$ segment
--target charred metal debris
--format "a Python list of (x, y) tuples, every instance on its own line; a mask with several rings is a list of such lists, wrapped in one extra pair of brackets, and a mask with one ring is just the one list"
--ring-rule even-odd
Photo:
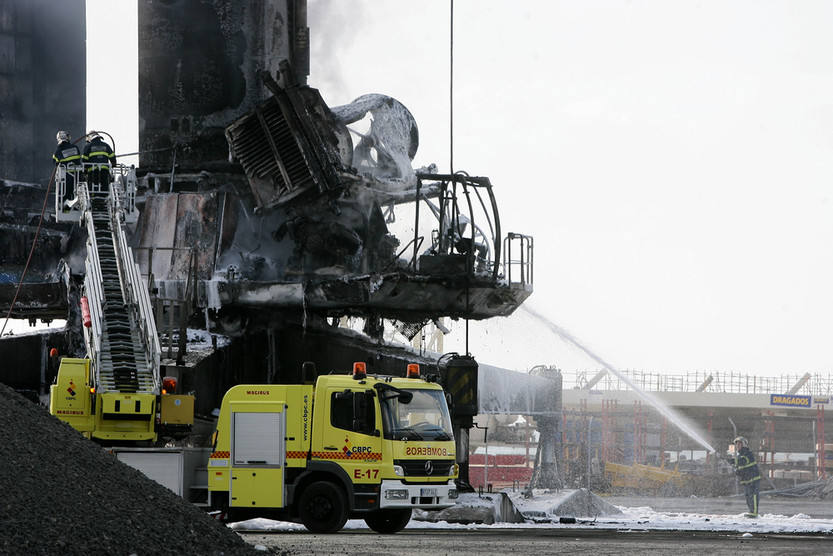
[[(488, 178), (411, 169), (411, 161), (418, 148), (418, 129), (411, 113), (394, 98), (367, 94), (349, 105), (329, 109), (316, 89), (291, 82), (293, 73), (285, 62), (282, 66), (282, 87), (268, 72), (258, 74), (272, 95), (225, 128), (231, 152), (243, 169), (251, 196), (216, 191), (217, 202), (201, 204), (202, 214), (189, 219), (203, 226), (217, 226), (207, 234), (215, 237), (214, 261), (206, 261), (196, 289), (196, 306), (226, 315), (261, 308), (283, 309), (300, 308), (333, 318), (346, 315), (391, 319), (406, 323), (421, 323), (442, 316), (476, 319), (510, 315), (532, 291), (532, 238), (518, 234), (502, 234), (494, 190)], [(182, 290), (183, 276), (154, 274), (155, 284), (166, 291)], [(162, 211), (144, 210), (143, 224), (158, 229)], [(372, 116), (368, 131), (358, 131), (347, 126)], [(257, 315), (248, 315), (247, 323), (259, 320)], [(400, 212), (408, 217), (406, 221), (396, 219)]]
[[(533, 245), (531, 236), (503, 232), (490, 179), (462, 173), (438, 174), (436, 166), (414, 169), (411, 165), (420, 143), (414, 116), (395, 98), (378, 94), (363, 95), (345, 106), (328, 107), (317, 90), (307, 85), (305, 3), (268, 2), (259, 8), (226, 1), (217, 10), (192, 0), (179, 5), (140, 4), (140, 118), (139, 221), (127, 231), (140, 268), (162, 310), (188, 316), (190, 324), (226, 334), (269, 328), (286, 321), (305, 322), (308, 314), (320, 319), (359, 316), (371, 321), (390, 319), (410, 337), (417, 325), (444, 317), (476, 319), (510, 315), (532, 292)], [(84, 235), (74, 233), (68, 243), (63, 229), (44, 233), (37, 267), (54, 293), (31, 296), (64, 298), (65, 285), (53, 275), (59, 259), (68, 260), (72, 275), (83, 271), (72, 266)], [(12, 228), (27, 221), (15, 217), (2, 223), (23, 247), (28, 232)], [(66, 311), (66, 301), (47, 301), (41, 311), (51, 319)], [(199, 45), (212, 37), (218, 41), (208, 49), (219, 62), (206, 65)], [(250, 29), (250, 45), (234, 28)], [(157, 32), (164, 21), (171, 32)], [(37, 306), (26, 315), (39, 317)]]

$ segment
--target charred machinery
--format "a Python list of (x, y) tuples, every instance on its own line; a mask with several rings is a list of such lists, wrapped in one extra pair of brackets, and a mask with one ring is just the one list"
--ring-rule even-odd
[[(186, 325), (206, 327), (213, 333), (245, 338), (267, 333), (273, 379), (296, 371), (304, 360), (314, 361), (320, 369), (350, 361), (328, 361), (329, 351), (358, 346), (378, 355), (386, 321), (410, 339), (427, 323), (442, 317), (477, 319), (508, 315), (532, 292), (532, 238), (502, 231), (493, 188), (488, 178), (436, 172), (436, 167), (412, 168), (420, 140), (416, 121), (406, 107), (389, 96), (369, 93), (344, 106), (329, 107), (317, 90), (307, 85), (308, 37), (305, 2), (274, 0), (247, 6), (225, 1), (208, 7), (199, 2), (147, 3), (140, 5), (140, 186), (146, 193), (132, 244), (154, 294), (171, 313), (188, 316)], [(342, 330), (344, 319), (360, 318), (369, 340)], [(331, 337), (330, 350), (320, 350), (315, 334)], [(198, 46), (212, 43), (210, 61)]]
[[(444, 316), (479, 319), (510, 314), (531, 292), (531, 238), (517, 234), (502, 235), (492, 184), (486, 178), (412, 171), (409, 160), (417, 148), (416, 124), (408, 111), (392, 98), (377, 96), (375, 103), (360, 98), (355, 104), (330, 110), (316, 89), (292, 82), (294, 74), (286, 63), (282, 73), (283, 87), (268, 72), (257, 74), (272, 95), (229, 125), (225, 132), (234, 160), (240, 162), (242, 173), (215, 176), (203, 169), (178, 175), (176, 166), (169, 177), (149, 171), (145, 175), (149, 189), (167, 188), (172, 194), (149, 197), (138, 231), (140, 250), (149, 254), (145, 262), (156, 287), (170, 297), (186, 290), (189, 266), (176, 263), (186, 253), (197, 261), (194, 271), (194, 310), (208, 310), (217, 332), (236, 335), (247, 329), (272, 327), (286, 320), (285, 311), (300, 310), (329, 319), (360, 315), (369, 321), (369, 335), (379, 337), (379, 318), (391, 319), (411, 326)], [(366, 112), (386, 114), (386, 108), (397, 115), (373, 119), (375, 128), (353, 145), (347, 123)], [(201, 192), (181, 192), (195, 176)], [(516, 262), (506, 258), (510, 242), (515, 243)], [(162, 262), (157, 252), (161, 249), (173, 253)], [(400, 210), (409, 216), (408, 222), (396, 222)], [(159, 229), (176, 227), (160, 239)], [(381, 129), (380, 121), (389, 121), (389, 127)], [(169, 218), (176, 205), (176, 219)]]
[[(532, 293), (533, 238), (502, 230), (494, 189), (489, 179), (463, 172), (440, 173), (434, 165), (415, 169), (412, 164), (420, 143), (416, 120), (406, 107), (390, 96), (369, 93), (344, 106), (329, 107), (316, 89), (309, 86), (309, 34), (305, 0), (265, 0), (258, 2), (179, 0), (139, 3), (139, 60), (140, 164), (135, 170), (137, 219), (124, 232), (149, 292), (162, 345), (162, 373), (179, 378), (183, 391), (196, 391), (196, 414), (209, 414), (229, 386), (239, 383), (289, 383), (298, 381), (303, 363), (312, 361), (323, 374), (357, 360), (368, 361), (368, 373), (393, 361), (415, 360), (438, 368), (451, 395), (456, 429), (468, 428), (477, 409), (477, 364), (468, 355), (444, 362), (388, 345), (384, 331), (395, 330), (410, 340), (426, 325), (441, 318), (480, 319), (509, 315)], [(83, 231), (62, 229), (62, 239), (81, 235), (82, 241), (64, 241), (40, 252), (44, 268), (58, 268), (58, 261), (67, 260), (61, 278), (49, 278), (49, 294), (61, 300), (31, 309), (26, 316), (52, 318), (63, 311), (68, 314), (70, 335), (80, 333), (76, 299), (66, 300), (83, 274)], [(187, 351), (188, 331), (197, 329), (212, 337), (212, 353), (198, 362)], [(33, 372), (42, 391), (52, 376)], [(345, 324), (361, 320), (363, 335)], [(65, 352), (80, 356), (71, 340)], [(7, 311), (11, 300), (3, 298), (0, 309)]]

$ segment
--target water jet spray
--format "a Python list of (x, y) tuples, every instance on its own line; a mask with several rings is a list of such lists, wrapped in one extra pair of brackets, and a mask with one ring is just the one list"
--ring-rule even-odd
[(615, 375), (631, 388), (637, 395), (652, 406), (676, 426), (681, 431), (704, 448), (709, 452), (717, 451), (680, 415), (656, 397), (638, 387), (631, 379), (589, 349), (565, 329), (559, 326), (540, 314), (526, 306), (520, 307), (544, 324), (554, 333), (567, 343), (577, 348), (609, 372)]

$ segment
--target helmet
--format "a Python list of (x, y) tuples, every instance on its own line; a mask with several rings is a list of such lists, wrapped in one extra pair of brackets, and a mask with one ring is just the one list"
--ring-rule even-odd
[(94, 140), (98, 138), (100, 139), (101, 137), (98, 132), (94, 131), (90, 131), (87, 135), (87, 139), (90, 141)]
[(64, 141), (68, 141), (71, 139), (71, 135), (66, 131), (62, 130), (57, 132), (56, 136), (56, 140), (59, 144), (60, 143)]
[(733, 443), (737, 443), (739, 442), (741, 443), (743, 447), (748, 447), (748, 441), (745, 437), (741, 436), (739, 436), (734, 439)]

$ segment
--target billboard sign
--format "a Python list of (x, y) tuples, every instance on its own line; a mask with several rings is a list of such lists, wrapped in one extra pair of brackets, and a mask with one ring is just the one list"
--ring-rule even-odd
[(804, 395), (771, 394), (770, 401), (770, 405), (775, 406), (781, 406), (803, 408), (812, 408), (812, 396)]

